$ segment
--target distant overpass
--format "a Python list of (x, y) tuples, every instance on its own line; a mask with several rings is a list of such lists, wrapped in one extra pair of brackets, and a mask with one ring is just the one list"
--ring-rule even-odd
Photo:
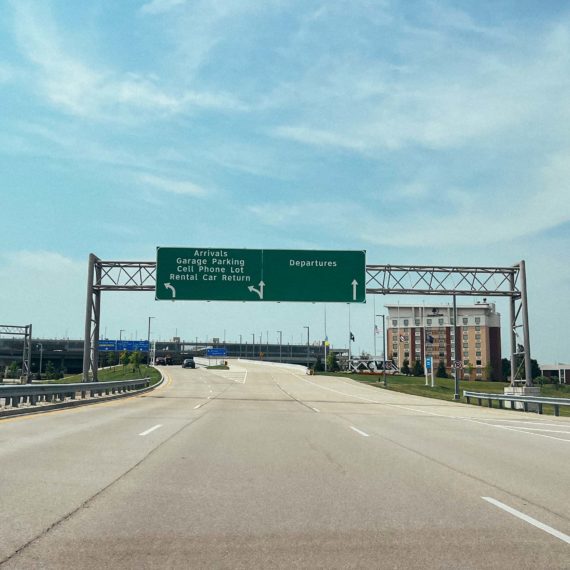
[[(228, 358), (246, 358), (252, 360), (262, 360), (306, 365), (308, 360), (310, 365), (314, 364), (319, 356), (324, 363), (324, 345), (310, 345), (307, 359), (307, 344), (294, 344), (250, 343), (191, 341), (158, 341), (154, 342), (157, 357), (170, 356), (173, 364), (181, 364), (182, 360), (189, 356), (203, 356), (207, 348), (226, 348)], [(47, 363), (51, 362), (56, 371), (73, 374), (82, 372), (84, 340), (60, 339), (34, 339), (32, 345), (32, 355), (31, 370), (33, 374), (38, 374), (41, 360), (43, 373), (46, 369)], [(8, 367), (15, 361), (20, 368), (22, 366), (23, 340), (16, 338), (0, 338), (0, 371)], [(349, 350), (344, 348), (329, 349), (336, 353), (340, 360), (346, 359)], [(106, 352), (100, 351), (100, 359)]]

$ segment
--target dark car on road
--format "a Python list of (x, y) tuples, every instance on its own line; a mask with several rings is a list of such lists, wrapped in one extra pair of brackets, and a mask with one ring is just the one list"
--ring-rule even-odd
[(182, 367), (185, 368), (196, 368), (196, 366), (195, 362), (193, 358), (188, 358), (183, 360)]

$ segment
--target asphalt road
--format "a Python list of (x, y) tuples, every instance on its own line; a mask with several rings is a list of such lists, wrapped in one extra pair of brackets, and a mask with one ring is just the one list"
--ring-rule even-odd
[(296, 370), (236, 362), (229, 371), (164, 367), (169, 382), (148, 395), (86, 407), (0, 421), (0, 567), (5, 568), (403, 568), (521, 568), (543, 569), (570, 568), (570, 420), (488, 409), (408, 396), (361, 385), (345, 379), (307, 376)]

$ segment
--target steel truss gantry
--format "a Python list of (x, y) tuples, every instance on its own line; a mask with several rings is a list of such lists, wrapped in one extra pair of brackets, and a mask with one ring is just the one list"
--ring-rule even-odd
[[(401, 265), (366, 265), (367, 294), (439, 295), (456, 296), (510, 297), (511, 380), (513, 384), (523, 365), (526, 385), (532, 385), (525, 261), (510, 267), (480, 267)], [(101, 291), (155, 291), (156, 262), (152, 261), (103, 261), (93, 254), (89, 255), (83, 370), (83, 381), (97, 381), (98, 346), (99, 340), (101, 297)], [(523, 344), (517, 343), (519, 327), (523, 333)], [(521, 366), (517, 366), (517, 360), (521, 360)]]
[[(395, 265), (367, 265), (367, 293), (374, 294), (427, 295), (443, 295), (455, 297), (460, 296), (509, 297), (510, 303), (511, 385), (517, 378), (521, 378), (524, 366), (524, 381), (527, 386), (532, 386), (530, 339), (528, 319), (528, 304), (525, 262), (522, 261), (512, 267), (473, 267), (451, 266)], [(522, 328), (522, 344), (516, 341), (519, 337), (518, 330)]]
[(31, 365), (32, 343), (32, 324), (27, 325), (0, 325), (0, 335), (23, 336), (22, 374), (20, 379), (27, 383), (31, 382)]

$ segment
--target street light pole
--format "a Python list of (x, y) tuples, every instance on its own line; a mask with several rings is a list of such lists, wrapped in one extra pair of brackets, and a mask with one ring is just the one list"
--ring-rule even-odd
[(43, 345), (42, 343), (38, 343), (37, 345), (40, 349), (40, 355), (39, 374), (39, 379), (41, 380), (42, 369), (43, 353)]
[(281, 364), (282, 360), (282, 331), (277, 331), (279, 334), (279, 361)]
[(239, 335), (240, 340), (239, 355), (240, 359), (242, 355), (242, 334)]
[(147, 340), (148, 348), (147, 365), (150, 365), (150, 343), (151, 323), (151, 319), (157, 318), (149, 315), (148, 320), (148, 325)]
[(302, 327), (307, 329), (307, 367), (309, 370), (310, 364), (310, 331), (309, 326)]
[(255, 359), (255, 333), (252, 333), (252, 359)]
[(126, 332), (125, 329), (120, 329), (119, 339), (121, 342), (122, 338), (122, 332)]

